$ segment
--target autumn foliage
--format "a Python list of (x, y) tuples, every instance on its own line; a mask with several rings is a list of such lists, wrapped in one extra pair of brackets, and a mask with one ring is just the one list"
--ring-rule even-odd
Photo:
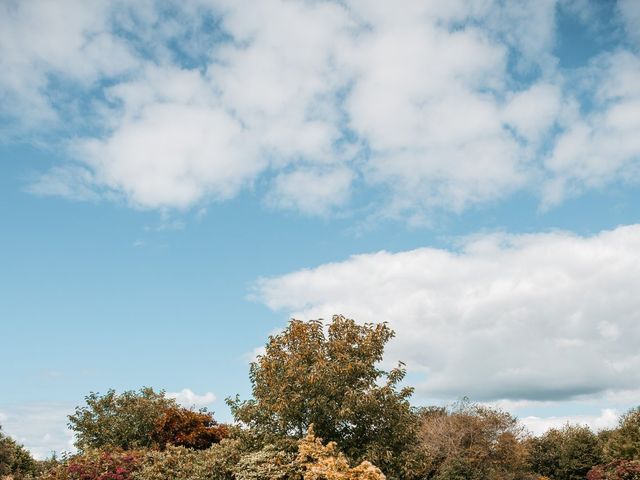
[(208, 448), (230, 435), (228, 427), (217, 423), (210, 412), (202, 411), (195, 411), (178, 407), (171, 407), (164, 412), (157, 422), (156, 427), (152, 435), (155, 445), (162, 450), (168, 445), (180, 446), (199, 450)]
[(69, 418), (69, 427), (75, 432), (77, 454), (37, 463), (24, 448), (0, 432), (0, 480), (640, 480), (640, 408), (633, 409), (623, 415), (617, 428), (595, 433), (586, 426), (566, 425), (534, 438), (510, 413), (465, 399), (447, 407), (411, 407), (409, 400), (414, 390), (404, 384), (406, 370), (402, 363), (386, 371), (380, 368), (385, 346), (395, 333), (385, 324), (360, 324), (342, 316), (334, 316), (331, 322), (292, 320), (282, 332), (270, 336), (263, 353), (250, 366), (252, 395), (250, 399), (227, 398), (236, 422), (232, 426), (218, 423), (211, 412), (184, 408), (163, 393), (146, 387), (136, 391), (91, 393)]

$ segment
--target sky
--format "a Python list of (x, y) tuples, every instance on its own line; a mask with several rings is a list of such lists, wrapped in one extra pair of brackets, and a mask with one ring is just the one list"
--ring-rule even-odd
[(388, 322), (397, 334), (387, 348), (384, 365), (405, 361), (416, 405), (446, 404), (464, 396), (514, 413), (534, 434), (570, 421), (600, 429), (614, 426), (619, 415), (640, 402), (640, 23), (639, 0), (446, 1), (306, 0), (74, 1), (0, 0), (0, 426), (39, 457), (70, 449), (73, 441), (65, 419), (88, 393), (154, 386), (188, 406), (209, 407), (220, 421), (232, 420), (224, 398), (250, 395), (249, 366), (270, 334), (280, 331), (289, 318), (314, 319), (343, 314), (360, 322)]

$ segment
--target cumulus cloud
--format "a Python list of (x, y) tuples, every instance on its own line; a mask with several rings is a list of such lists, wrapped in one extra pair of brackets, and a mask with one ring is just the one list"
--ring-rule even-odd
[(558, 203), (567, 195), (579, 193), (587, 189), (600, 187), (614, 181), (636, 183), (640, 178), (640, 140), (637, 135), (640, 125), (640, 58), (628, 51), (621, 51), (600, 57), (586, 71), (589, 83), (597, 84), (593, 98), (594, 105), (587, 115), (576, 113), (566, 116), (562, 133), (556, 138), (553, 150), (545, 161), (545, 166), (550, 174), (543, 195), (544, 201), (548, 204)]
[(639, 380), (640, 356), (636, 353), (640, 335), (640, 301), (632, 286), (640, 283), (640, 227), (634, 224), (585, 238), (562, 232), (526, 235), (482, 235), (464, 240), (458, 250), (426, 248), (397, 253), (383, 252), (353, 256), (347, 260), (258, 281), (256, 295), (273, 310), (282, 310), (302, 318), (328, 318), (335, 313), (342, 313), (362, 321), (387, 321), (398, 333), (388, 352), (388, 359), (405, 361), (411, 370), (425, 376), (418, 393), (425, 398), (454, 398), (465, 395), (484, 400), (498, 399), (557, 400), (603, 395), (611, 391), (633, 390)]
[(40, 0), (25, 2), (11, 0), (0, 4), (0, 68), (3, 73), (0, 79), (0, 96), (3, 105), (2, 114), (31, 125), (43, 120), (54, 121), (58, 118), (57, 105), (51, 103), (57, 93), (49, 90), (50, 84), (56, 77), (88, 87), (99, 79), (113, 77), (126, 72), (135, 66), (135, 58), (124, 40), (112, 34), (109, 23), (110, 17), (107, 2), (101, 0), (89, 3), (78, 0), (66, 0), (54, 3)]
[(175, 399), (179, 404), (187, 408), (194, 407), (201, 407), (208, 406), (216, 400), (216, 396), (211, 392), (207, 392), (201, 395), (194, 393), (191, 389), (185, 388), (178, 392), (169, 392), (165, 395), (169, 398)]
[[(137, 208), (184, 209), (230, 198), (258, 183), (267, 187), (264, 199), (271, 206), (322, 216), (348, 207), (359, 194), (374, 199), (378, 211), (387, 216), (421, 216), (438, 209), (458, 211), (521, 191), (538, 192), (545, 206), (557, 204), (567, 196), (620, 181), (637, 182), (638, 153), (633, 112), (638, 109), (636, 93), (624, 90), (624, 84), (638, 84), (637, 54), (631, 51), (604, 52), (585, 72), (563, 72), (553, 54), (557, 34), (556, 1), (508, 2), (474, 0), (443, 2), (367, 2), (359, 0), (321, 2), (270, 0), (257, 4), (225, 0), (180, 2), (66, 2), (5, 2), (0, 22), (0, 60), (4, 75), (0, 82), (5, 116), (29, 119), (36, 132), (51, 132), (37, 117), (59, 118), (58, 128), (73, 128), (69, 154), (73, 163), (45, 172), (29, 190), (81, 199), (93, 194), (124, 201)], [(636, 20), (634, 2), (620, 2), (619, 14), (630, 26)], [(591, 78), (578, 92), (575, 76)]]

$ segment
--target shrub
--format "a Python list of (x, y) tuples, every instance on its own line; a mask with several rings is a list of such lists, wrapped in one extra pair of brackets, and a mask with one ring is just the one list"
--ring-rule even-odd
[(618, 460), (604, 465), (599, 465), (592, 468), (586, 476), (587, 480), (640, 480), (640, 462), (636, 461), (622, 460)]
[(192, 480), (233, 480), (235, 468), (244, 452), (238, 440), (226, 439), (206, 450), (194, 450), (183, 447), (169, 446), (163, 451), (148, 451), (143, 460), (143, 466), (135, 474), (134, 480), (162, 480), (169, 479)]
[(526, 450), (523, 444), (526, 434), (515, 418), (508, 413), (471, 403), (466, 399), (449, 408), (430, 407), (420, 411), (420, 448), (423, 458), (421, 478), (431, 478), (441, 480), (457, 479), (474, 480), (498, 479), (503, 480), (521, 478), (526, 472)]
[(142, 465), (143, 452), (137, 451), (126, 452), (122, 451), (110, 451), (89, 450), (81, 454), (72, 456), (50, 470), (43, 475), (42, 480), (130, 480), (134, 478), (134, 474)]
[(0, 426), (0, 477), (5, 476), (10, 476), (16, 480), (33, 477), (37, 472), (37, 463), (23, 446), (3, 434)]
[(77, 407), (74, 414), (69, 416), (69, 426), (76, 434), (76, 445), (80, 450), (102, 448), (117, 448), (126, 450), (133, 449), (151, 447), (154, 442), (153, 434), (162, 418), (169, 409), (177, 407), (176, 401), (165, 397), (163, 392), (156, 393), (152, 388), (143, 388), (138, 391), (126, 391), (118, 395), (114, 390), (110, 390), (104, 395), (92, 392), (85, 398), (86, 406)]

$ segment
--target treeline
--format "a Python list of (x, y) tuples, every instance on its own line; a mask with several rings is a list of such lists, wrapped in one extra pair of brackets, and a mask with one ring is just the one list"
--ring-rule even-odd
[(236, 420), (230, 426), (218, 423), (211, 412), (185, 408), (149, 387), (122, 393), (90, 394), (69, 418), (69, 427), (76, 433), (77, 454), (36, 462), (23, 447), (0, 433), (0, 477), (17, 480), (259, 480), (543, 480), (640, 480), (640, 409), (633, 409), (623, 415), (617, 428), (596, 433), (585, 426), (567, 425), (538, 437), (531, 436), (512, 414), (463, 400), (448, 407), (412, 407), (409, 400), (414, 390), (401, 386), (406, 372), (402, 363), (388, 372), (379, 368), (385, 345), (395, 335), (386, 324), (361, 324), (337, 315), (327, 326), (320, 321), (301, 322), (293, 319), (282, 333), (269, 337), (264, 354), (251, 364), (252, 399), (243, 400), (238, 397), (226, 399)]

